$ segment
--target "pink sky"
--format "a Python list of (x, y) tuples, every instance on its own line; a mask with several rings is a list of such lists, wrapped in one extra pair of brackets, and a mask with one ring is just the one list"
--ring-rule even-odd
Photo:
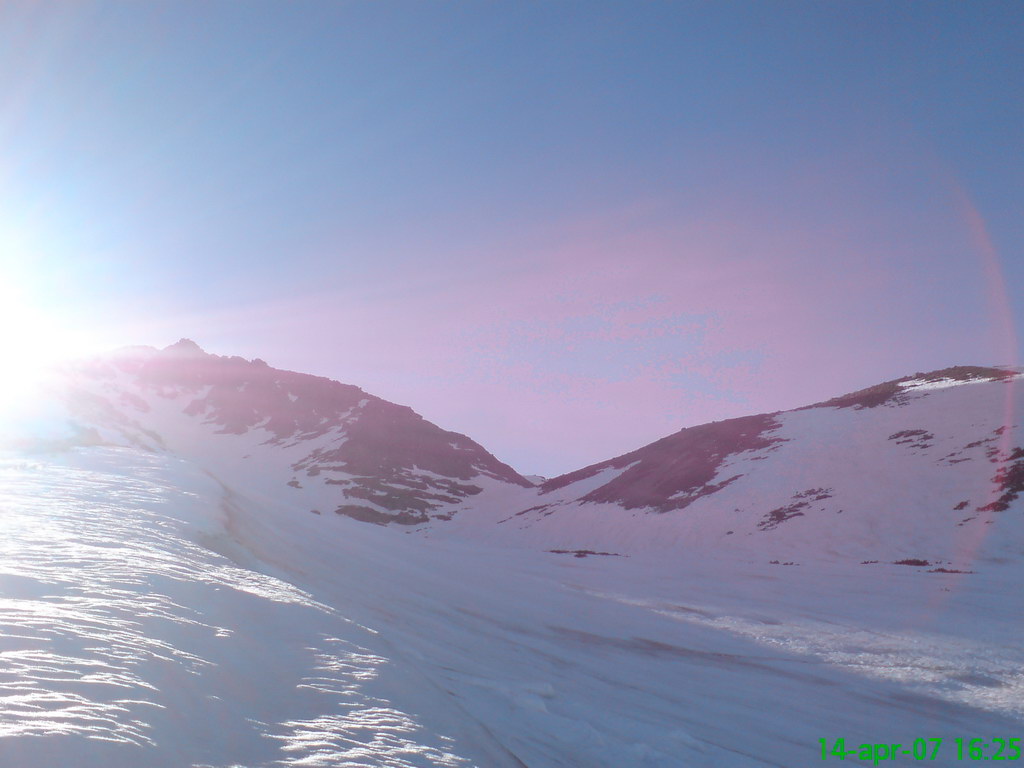
[(94, 346), (167, 345), (186, 335), (213, 352), (263, 358), (275, 366), (330, 376), (414, 408), (432, 421), (470, 436), (524, 473), (555, 474), (618, 455), (690, 424), (805, 404), (909, 373), (960, 364), (1014, 364), (1019, 346), (1017, 306), (1024, 300), (1024, 186), (1021, 16), (1017, 4), (881, 3), (742, 4), (700, 3), (415, 4), (311, 2), (301, 14), (282, 3), (210, 4), (183, 0), (172, 4), (0, 3), (0, 105), (0, 264), (22, 346), (49, 350), (80, 336)]
[[(1007, 300), (992, 272), (1000, 267), (993, 252), (978, 251), (976, 220), (952, 220), (941, 236), (958, 236), (962, 257), (944, 261), (942, 276), (927, 275), (927, 261), (914, 251), (860, 246), (858, 232), (838, 232), (823, 221), (821, 228), (796, 229), (760, 219), (754, 211), (719, 221), (649, 225), (650, 204), (566, 225), (542, 252), (502, 254), (481, 265), (457, 260), (420, 265), (403, 281), (359, 279), (357, 291), (343, 285), (299, 296), (165, 319), (151, 333), (191, 335), (212, 352), (264, 357), (273, 365), (337, 378), (411, 407), (441, 426), (468, 434), (521, 471), (552, 475), (617, 455), (688, 425), (751, 413), (795, 407), (915, 371), (955, 364), (1014, 363), (1005, 357), (1013, 342), (999, 322)], [(920, 272), (906, 268), (920, 259)]]

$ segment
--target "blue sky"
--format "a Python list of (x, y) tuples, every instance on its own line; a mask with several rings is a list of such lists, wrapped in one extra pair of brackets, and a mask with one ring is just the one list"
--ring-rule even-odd
[(465, 432), (523, 471), (551, 474), (619, 454), (690, 423), (797, 405), (913, 371), (960, 363), (1015, 363), (1024, 272), (1021, 243), (1024, 15), (1016, 2), (851, 2), (514, 3), (314, 2), (14, 2), (0, 8), (0, 259), (22, 305), (103, 347), (134, 343), (163, 345), (188, 335), (214, 352), (262, 357), (277, 366), (329, 375), (412, 407), (443, 426)]

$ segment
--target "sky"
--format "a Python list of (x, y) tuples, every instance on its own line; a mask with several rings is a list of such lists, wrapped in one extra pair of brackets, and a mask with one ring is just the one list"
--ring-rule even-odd
[(6, 361), (192, 338), (210, 352), (262, 358), (277, 367), (329, 376), (412, 408), (440, 426), (467, 434), (522, 472), (550, 476), (615, 456), (692, 424), (803, 405), (906, 374), (958, 364), (1019, 364), (1024, 285), (1024, 17), (1017, 2), (812, 1), (802, 2), (298, 2), (58, 1), (0, 3), (0, 351)]

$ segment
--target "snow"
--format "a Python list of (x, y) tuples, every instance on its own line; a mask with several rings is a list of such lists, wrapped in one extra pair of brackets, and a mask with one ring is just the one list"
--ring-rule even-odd
[[(983, 376), (979, 376), (974, 378), (955, 378), (945, 377), (934, 379), (912, 379), (900, 382), (898, 385), (906, 389), (918, 391), (923, 390), (933, 390), (965, 385), (971, 384), (990, 383), (992, 379)], [(1012, 376), (1009, 380), (1016, 380), (1022, 378), (1019, 376)]]
[(0, 609), (4, 671), (0, 683), (0, 754), (31, 755), (31, 764), (96, 765), (351, 765), (355, 756), (372, 765), (467, 765), (450, 750), (451, 741), (376, 694), (382, 684), (394, 685), (388, 659), (363, 647), (376, 636), (289, 582), (268, 573), (229, 533), (238, 510), (224, 506), (224, 490), (196, 467), (165, 457), (123, 450), (96, 449), (29, 466), (8, 459), (3, 468)]
[(87, 448), (29, 460), (13, 455), (3, 461), (0, 624), (6, 671), (0, 681), (0, 755), (20, 755), (30, 763), (88, 766), (487, 766), (798, 766), (814, 760), (818, 737), (841, 734), (873, 741), (906, 741), (923, 734), (1013, 733), (1022, 720), (1019, 564), (992, 565), (971, 576), (932, 574), (901, 566), (815, 563), (788, 568), (689, 551), (686, 558), (575, 558), (453, 537), (424, 539), (332, 516), (321, 517), (219, 482), (193, 462), (127, 448)]
[[(580, 499), (633, 467), (608, 468), (547, 494), (480, 474), (471, 481), (483, 491), (449, 507), (454, 518), (406, 528), (368, 525), (330, 513), (326, 481), (353, 477), (330, 467), (311, 477), (292, 466), (319, 448), (337, 444), (345, 430), (275, 443), (266, 428), (224, 435), (181, 411), (192, 398), (151, 391), (123, 400), (127, 378), (111, 374), (93, 391), (104, 417), (100, 445), (51, 405), (21, 414), (37, 438), (31, 451), (8, 449), (0, 461), (0, 765), (246, 768), (287, 766), (684, 767), (799, 766), (819, 761), (818, 738), (905, 744), (921, 736), (967, 737), (1016, 734), (1024, 720), (1024, 650), (1021, 646), (1023, 503), (999, 513), (976, 509), (993, 498), (992, 477), (1021, 437), (1006, 416), (1021, 412), (1020, 392), (1003, 382), (933, 389), (894, 407), (806, 409), (777, 415), (779, 443), (726, 456), (709, 485), (742, 476), (680, 510), (661, 513)], [(806, 501), (799, 514), (765, 527), (766, 514)], [(413, 466), (394, 483), (450, 478)], [(895, 564), (907, 558), (927, 559), (927, 568)], [(577, 549), (621, 555), (572, 557)]]
[[(666, 512), (585, 501), (581, 498), (625, 472), (609, 467), (574, 484), (518, 501), (519, 507), (503, 515), (504, 537), (531, 547), (597, 550), (645, 557), (712, 547), (729, 557), (802, 562), (922, 559), (947, 567), (969, 569), (977, 558), (1018, 558), (1024, 531), (1017, 515), (976, 511), (993, 499), (993, 477), (1014, 446), (1024, 444), (1018, 425), (1007, 424), (1007, 415), (1024, 411), (1024, 393), (1016, 383), (990, 382), (931, 391), (897, 407), (855, 408), (814, 408), (777, 414), (780, 427), (771, 434), (782, 441), (766, 449), (739, 452), (726, 458), (708, 484), (719, 484), (738, 475), (738, 479), (678, 510)], [(770, 512), (804, 501), (808, 504), (776, 527), (764, 525)], [(930, 437), (899, 441), (898, 433), (925, 431)], [(466, 524), (465, 514), (454, 523)]]

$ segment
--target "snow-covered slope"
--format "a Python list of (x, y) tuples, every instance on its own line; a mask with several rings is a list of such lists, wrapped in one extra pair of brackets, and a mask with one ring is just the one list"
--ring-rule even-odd
[(545, 482), (533, 502), (498, 519), (497, 527), (512, 529), (509, 536), (552, 548), (612, 551), (626, 554), (657, 551), (683, 553), (706, 548), (798, 562), (814, 558), (887, 561), (924, 560), (934, 568), (968, 569), (978, 556), (994, 559), (1019, 556), (1024, 540), (1019, 495), (1024, 488), (1024, 440), (1015, 419), (1021, 408), (1020, 374), (1014, 371), (960, 367), (904, 378), (799, 410), (739, 418), (688, 428), (630, 453)]
[(132, 348), (71, 367), (63, 397), (86, 442), (135, 446), (197, 460), (226, 479), (243, 477), (275, 497), (285, 487), (311, 511), (343, 515), (367, 522), (411, 525), (453, 515), (488, 486), (530, 488), (532, 484), (464, 435), (443, 430), (407, 408), (328, 379), (271, 368), (262, 361), (206, 354), (188, 339), (164, 349)]
[(841, 565), (783, 569), (695, 554), (684, 561), (658, 563), (636, 558), (581, 558), (460, 541), (428, 541), (342, 517), (328, 521), (281, 504), (270, 505), (221, 483), (190, 461), (132, 448), (92, 447), (0, 461), (0, 659), (0, 764), (14, 768), (45, 766), (208, 768), (477, 766), (484, 768), (571, 766), (732, 768), (809, 765), (819, 761), (819, 738), (844, 736), (851, 742), (909, 743), (923, 734), (947, 739), (946, 758), (931, 764), (950, 766), (954, 737), (1016, 733), (1024, 719), (1021, 675), (1019, 563), (964, 578), (951, 573), (927, 577), (912, 569), (865, 570)]
[[(27, 460), (6, 456), (0, 464), (2, 525), (0, 575), (3, 668), (0, 672), (0, 764), (14, 768), (37, 766), (156, 766), (361, 764), (455, 766), (469, 763), (451, 752), (452, 735), (466, 732), (460, 714), (442, 699), (415, 713), (403, 711), (387, 698), (394, 689), (419, 684), (378, 654), (375, 632), (346, 618), (255, 558), (231, 532), (246, 516), (230, 493), (199, 468), (168, 456), (127, 449), (94, 448)], [(315, 756), (330, 747), (333, 762), (316, 763)]]
[(326, 515), (399, 526), (424, 536), (484, 540), (548, 550), (664, 555), (708, 546), (790, 563), (816, 558), (890, 562), (910, 560), (949, 570), (967, 570), (978, 556), (1001, 559), (1016, 545), (1018, 515), (1008, 514), (1024, 484), (1024, 445), (1014, 419), (1020, 404), (1019, 372), (963, 366), (898, 379), (795, 411), (756, 415), (691, 427), (619, 457), (543, 482), (521, 476), (469, 438), (432, 425), (406, 407), (386, 402), (350, 385), (272, 368), (261, 361), (208, 355), (188, 340), (164, 349), (132, 348), (73, 367), (63, 395), (77, 426), (73, 442), (141, 447), (194, 461), (226, 484), (245, 487), (263, 500)]
[(1018, 374), (961, 368), (910, 377), (804, 409), (693, 427), (621, 457), (534, 486), (471, 441), (352, 387), (240, 360), (207, 355), (186, 342), (165, 350), (133, 349), (74, 368), (59, 388), (62, 400), (20, 413), (19, 447), (0, 456), (0, 765), (231, 768), (411, 766), (729, 768), (820, 764), (820, 739), (910, 745), (916, 737), (946, 740), (935, 766), (957, 766), (954, 738), (1014, 738), (1024, 721), (1021, 631), (1024, 536), (1020, 513), (1024, 451), (1017, 436)]

